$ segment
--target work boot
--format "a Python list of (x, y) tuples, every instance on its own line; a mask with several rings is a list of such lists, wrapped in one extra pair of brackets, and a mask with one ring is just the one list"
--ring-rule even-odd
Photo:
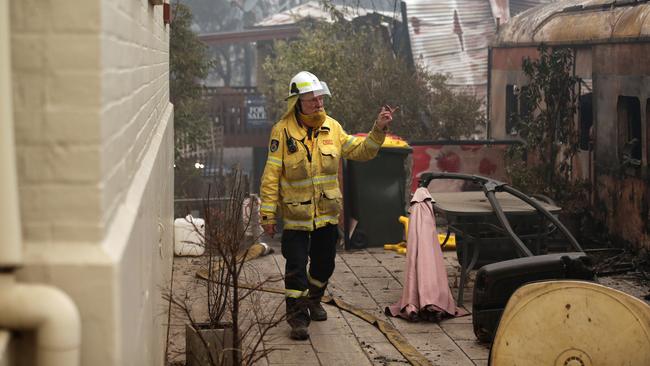
[(302, 299), (286, 298), (287, 321), (291, 328), (290, 338), (296, 340), (305, 340), (309, 339), (308, 327), (310, 322), (309, 313), (306, 302), (306, 299)]
[(294, 340), (308, 340), (309, 338), (309, 334), (308, 329), (306, 326), (302, 325), (291, 325), (290, 338)]
[(323, 321), (327, 320), (327, 314), (321, 303), (322, 297), (325, 291), (325, 287), (320, 288), (310, 284), (309, 287), (309, 296), (308, 305), (309, 313), (311, 320), (318, 321)]
[(309, 313), (311, 320), (318, 321), (323, 321), (327, 320), (327, 314), (321, 303), (320, 298), (316, 299), (310, 299), (308, 307), (309, 309)]

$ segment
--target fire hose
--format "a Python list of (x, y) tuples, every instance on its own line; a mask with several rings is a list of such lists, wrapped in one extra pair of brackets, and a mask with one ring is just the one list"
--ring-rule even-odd
[[(373, 315), (363, 310), (355, 308), (354, 306), (336, 297), (325, 295), (320, 302), (336, 307), (353, 315), (354, 315), (372, 325), (380, 331), (387, 339), (406, 359), (412, 365), (421, 366), (428, 365), (432, 365), (432, 363), (411, 345), (401, 333), (389, 323), (383, 320), (377, 318)], [(251, 260), (270, 253), (270, 248), (265, 244), (255, 243), (243, 254), (236, 259), (246, 261)], [(239, 283), (237, 287), (241, 288), (284, 295), (284, 291), (280, 289), (264, 287), (251, 284)], [(206, 270), (197, 271), (196, 276), (209, 282), (210, 278)]]

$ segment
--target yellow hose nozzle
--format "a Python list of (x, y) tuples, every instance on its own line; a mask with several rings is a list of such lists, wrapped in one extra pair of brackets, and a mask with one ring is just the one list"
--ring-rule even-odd
[[(452, 231), (446, 243), (442, 248), (446, 250), (451, 250), (455, 249), (456, 241), (455, 235)], [(404, 235), (406, 241), (408, 237), (409, 218), (405, 216), (399, 216), (398, 220), (404, 227)], [(445, 240), (446, 234), (438, 234), (438, 240), (442, 246), (442, 244)], [(395, 249), (390, 249), (393, 250)]]
[(396, 251), (401, 248), (405, 248), (406, 247), (406, 243), (404, 242), (399, 242), (401, 243), (393, 244), (385, 244), (384, 247), (385, 250), (394, 250)]

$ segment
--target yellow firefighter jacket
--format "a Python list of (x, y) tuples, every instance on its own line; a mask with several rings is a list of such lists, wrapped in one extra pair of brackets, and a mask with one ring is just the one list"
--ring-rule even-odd
[(339, 159), (343, 158), (362, 161), (369, 160), (375, 157), (385, 138), (385, 133), (375, 126), (366, 138), (348, 135), (337, 121), (328, 116), (320, 128), (313, 132), (313, 136), (308, 136), (308, 130), (298, 123), (293, 112), (275, 124), (271, 132), (268, 156), (261, 184), (261, 224), (276, 224), (276, 213), (282, 213), (284, 228), (288, 229), (310, 231), (328, 224), (337, 224), (342, 200), (338, 179)]

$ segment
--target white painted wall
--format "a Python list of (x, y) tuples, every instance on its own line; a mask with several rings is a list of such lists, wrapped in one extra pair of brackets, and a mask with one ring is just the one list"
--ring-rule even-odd
[(152, 6), (145, 0), (11, 0), (11, 48), (14, 89), (13, 93), (22, 226), (25, 243), (26, 266), (18, 273), (21, 280), (52, 283), (67, 292), (80, 308), (82, 319), (82, 365), (164, 365), (166, 309), (160, 291), (169, 283), (172, 257), (173, 133), (173, 113), (169, 98), (169, 27), (163, 24), (162, 6)]

